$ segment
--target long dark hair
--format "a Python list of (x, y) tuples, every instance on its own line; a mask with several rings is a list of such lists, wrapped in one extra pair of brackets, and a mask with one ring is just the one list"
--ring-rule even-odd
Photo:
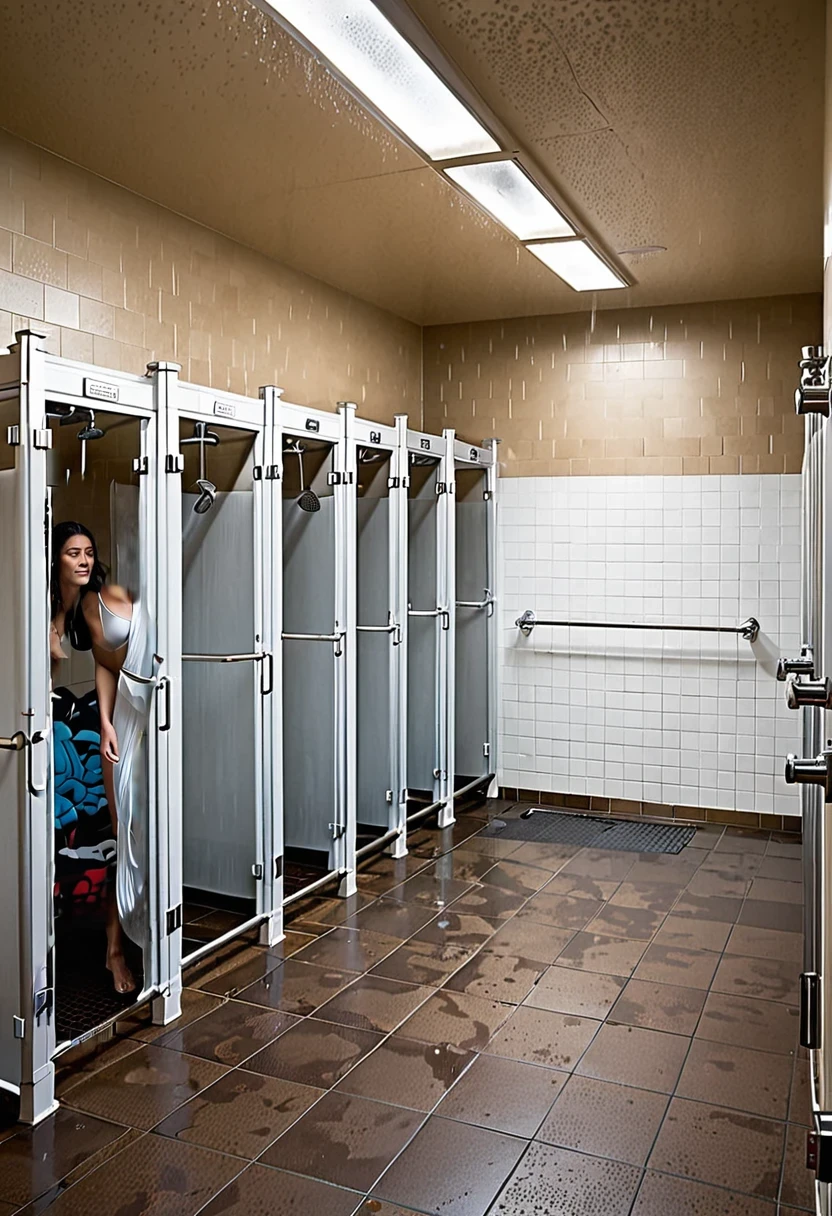
[(93, 551), (93, 563), (89, 582), (80, 592), (78, 603), (67, 613), (65, 618), (66, 630), (73, 648), (80, 651), (89, 651), (92, 647), (92, 641), (80, 602), (88, 592), (98, 593), (106, 582), (107, 570), (100, 560), (94, 536), (86, 526), (76, 521), (65, 521), (53, 526), (51, 540), (50, 601), (50, 619), (54, 621), (62, 608), (60, 581), (60, 561), (62, 550), (67, 541), (76, 536), (83, 536), (91, 543)]

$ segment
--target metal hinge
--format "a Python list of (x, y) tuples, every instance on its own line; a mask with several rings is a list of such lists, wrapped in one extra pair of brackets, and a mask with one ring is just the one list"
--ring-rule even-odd
[(393, 790), (389, 789), (385, 791), (385, 797), (386, 803), (391, 804), (393, 803)]
[(54, 990), (50, 987), (41, 990), (35, 993), (34, 1002), (34, 1013), (35, 1019), (38, 1023), (41, 1017), (45, 1012), (48, 1022), (51, 1018), (54, 1002)]
[(490, 743), (486, 741), (483, 745), (483, 756), (487, 758), (490, 756)]
[(168, 454), (165, 459), (165, 472), (168, 474), (175, 474), (184, 472), (184, 456), (181, 454)]
[(264, 875), (264, 866), (260, 863), (253, 864), (251, 869), (252, 875), (256, 880), (262, 880)]
[(400, 487), (400, 478), (396, 477), (388, 477), (387, 484), (387, 489), (395, 489)]
[(337, 840), (343, 837), (346, 833), (346, 829), (345, 825), (329, 822), (328, 827), (334, 840)]
[(16, 1015), (13, 1018), (13, 1037), (16, 1039), (25, 1039), (25, 1019)]
[(327, 481), (328, 486), (334, 486), (348, 484), (352, 484), (354, 480), (354, 475), (352, 471), (349, 472), (332, 472), (328, 474)]
[(260, 465), (253, 466), (252, 474), (253, 480), (257, 481), (264, 480), (280, 480), (280, 475), (279, 466), (275, 464), (266, 466)]
[(280, 879), (283, 875), (284, 866), (283, 863), (283, 855), (273, 857), (274, 869), (274, 879)]
[(810, 1049), (818, 1049), (820, 1045), (820, 979), (818, 973), (802, 973), (800, 980), (800, 998), (799, 1039), (801, 1046)]
[(435, 779), (444, 780), (447, 775), (445, 771), (437, 768), (433, 769), (433, 775)]
[(166, 935), (169, 936), (182, 927), (182, 904), (167, 910), (166, 915)]
[(52, 433), (50, 429), (35, 429), (33, 432), (33, 443), (35, 448), (39, 450), (50, 450), (52, 447)]
[(448, 492), (448, 484), (444, 482), (437, 482), (436, 485), (435, 491), (437, 495), (441, 495)]
[(135, 458), (132, 460), (132, 470), (134, 474), (141, 475), (146, 475), (149, 470), (149, 461), (147, 455)]
[(12, 425), (7, 428), (7, 444), (10, 446), (20, 446), (20, 430), (19, 425)]

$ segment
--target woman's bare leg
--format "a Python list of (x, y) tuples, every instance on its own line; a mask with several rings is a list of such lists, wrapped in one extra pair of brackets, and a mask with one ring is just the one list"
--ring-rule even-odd
[[(125, 960), (123, 947), (124, 943), (123, 934), (118, 915), (117, 901), (114, 888), (110, 886), (107, 893), (107, 919), (106, 923), (107, 941), (107, 950), (106, 965), (113, 975), (114, 987), (119, 994), (127, 994), (136, 989), (136, 981)], [(117, 817), (115, 809), (114, 778), (114, 767), (110, 762), (102, 758), (102, 771), (114, 838), (117, 838)]]

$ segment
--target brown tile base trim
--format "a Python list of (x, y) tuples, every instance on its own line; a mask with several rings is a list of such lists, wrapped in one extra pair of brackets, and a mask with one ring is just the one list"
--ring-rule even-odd
[(508, 800), (536, 802), (544, 806), (552, 806), (570, 810), (629, 818), (641, 816), (651, 819), (669, 819), (689, 823), (704, 822), (801, 834), (801, 820), (799, 816), (769, 814), (722, 809), (672, 805), (596, 796), (570, 794), (511, 787), (500, 787), (500, 796)]

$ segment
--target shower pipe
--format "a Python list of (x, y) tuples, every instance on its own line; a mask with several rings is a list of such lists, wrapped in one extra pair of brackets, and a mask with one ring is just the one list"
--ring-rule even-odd
[(537, 619), (533, 611), (527, 610), (514, 623), (527, 638), (536, 625), (568, 627), (624, 629), (635, 630), (662, 630), (733, 634), (742, 636), (746, 640), (753, 643), (759, 635), (760, 625), (756, 618), (751, 617), (736, 626), (712, 626), (657, 623), (582, 621), (556, 620), (545, 620)]

